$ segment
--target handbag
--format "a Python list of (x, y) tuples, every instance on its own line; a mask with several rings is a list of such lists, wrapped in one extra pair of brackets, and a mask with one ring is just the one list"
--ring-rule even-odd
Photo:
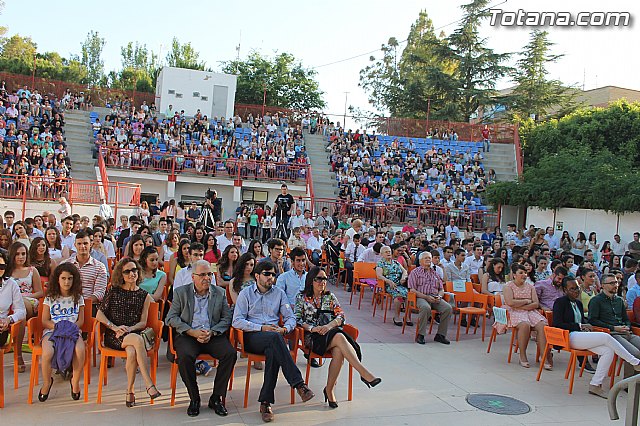
[(154, 346), (156, 341), (156, 335), (154, 329), (150, 327), (146, 327), (140, 334), (143, 340), (145, 345), (145, 349), (148, 351), (152, 349), (153, 349)]

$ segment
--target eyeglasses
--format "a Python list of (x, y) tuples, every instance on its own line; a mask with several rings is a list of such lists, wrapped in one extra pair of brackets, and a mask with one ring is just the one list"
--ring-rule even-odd
[(214, 274), (211, 272), (206, 272), (208, 273), (192, 274), (194, 275), (202, 278), (207, 277), (212, 277)]
[(313, 279), (315, 283), (316, 282), (321, 283), (329, 281), (327, 277), (316, 277)]
[(601, 284), (606, 285), (618, 285), (618, 281), (617, 280), (615, 281), (604, 282)]
[(260, 274), (266, 277), (273, 277), (277, 276), (277, 273), (273, 272), (265, 271)]
[(122, 273), (124, 275), (137, 274), (139, 270), (137, 269), (139, 268), (131, 268), (133, 269), (123, 270)]

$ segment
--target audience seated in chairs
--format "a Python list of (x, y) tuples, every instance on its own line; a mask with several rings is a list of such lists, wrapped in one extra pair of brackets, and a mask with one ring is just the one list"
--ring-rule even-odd
[(200, 405), (200, 395), (196, 379), (195, 363), (198, 355), (205, 353), (218, 360), (212, 395), (209, 400), (208, 406), (221, 416), (227, 416), (227, 411), (224, 401), (228, 385), (236, 360), (236, 351), (229, 342), (228, 333), (232, 318), (232, 312), (229, 308), (224, 289), (212, 283), (212, 274), (209, 262), (197, 259), (191, 270), (193, 283), (177, 288), (173, 295), (173, 302), (166, 318), (167, 324), (175, 330), (175, 349), (177, 353), (180, 375), (188, 390), (190, 401), (187, 413), (191, 417), (199, 415)]
[(295, 313), (298, 325), (304, 330), (304, 344), (307, 349), (315, 354), (323, 355), (327, 352), (331, 354), (331, 362), (328, 369), (327, 382), (323, 392), (326, 401), (332, 409), (338, 407), (334, 391), (342, 364), (346, 360), (360, 373), (362, 381), (369, 387), (374, 387), (381, 383), (381, 379), (376, 377), (361, 363), (362, 357), (360, 347), (342, 328), (345, 323), (344, 314), (336, 297), (332, 292), (325, 290), (328, 279), (326, 272), (323, 268), (315, 266), (306, 274), (304, 288), (297, 296), (295, 307)]
[(147, 292), (139, 287), (141, 281), (140, 268), (138, 263), (132, 259), (125, 257), (115, 266), (110, 287), (105, 295), (96, 315), (96, 320), (106, 327), (104, 338), (104, 345), (112, 349), (126, 351), (126, 370), (127, 376), (126, 407), (133, 407), (135, 403), (134, 385), (137, 369), (139, 371), (145, 383), (147, 393), (152, 400), (161, 396), (151, 378), (146, 360), (147, 352), (143, 338), (140, 333), (146, 328), (149, 306), (154, 300)]
[(71, 396), (73, 400), (80, 400), (80, 379), (85, 360), (85, 345), (80, 331), (85, 319), (84, 301), (82, 293), (82, 285), (80, 273), (72, 263), (64, 263), (55, 268), (51, 278), (44, 302), (42, 314), (42, 327), (44, 331), (41, 342), (42, 348), (42, 357), (41, 366), (44, 385), (39, 392), (38, 401), (45, 402), (48, 398), (53, 384), (52, 369), (53, 362), (58, 370), (66, 374), (67, 367), (72, 369), (71, 382)]

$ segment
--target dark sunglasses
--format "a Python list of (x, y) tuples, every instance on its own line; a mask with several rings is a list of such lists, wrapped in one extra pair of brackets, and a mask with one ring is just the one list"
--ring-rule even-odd
[(123, 275), (129, 275), (133, 273), (137, 274), (138, 272), (138, 268), (131, 268), (133, 269), (124, 270), (122, 271)]
[(320, 283), (329, 281), (327, 277), (315, 277), (313, 280), (316, 282)]
[(0, 264), (0, 270), (6, 270), (7, 268), (7, 264)]
[(277, 276), (277, 273), (273, 272), (265, 271), (260, 274), (266, 277), (273, 277)]

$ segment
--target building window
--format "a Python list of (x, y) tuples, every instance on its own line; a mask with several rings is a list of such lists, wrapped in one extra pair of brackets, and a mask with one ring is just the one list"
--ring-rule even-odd
[(171, 89), (169, 89), (168, 92), (169, 95), (175, 94), (175, 90)]
[(266, 203), (268, 198), (268, 191), (250, 190), (243, 190), (242, 196), (242, 200), (246, 202), (262, 203)]
[(196, 92), (198, 91), (194, 92), (193, 93), (193, 97), (200, 97), (200, 92)]

